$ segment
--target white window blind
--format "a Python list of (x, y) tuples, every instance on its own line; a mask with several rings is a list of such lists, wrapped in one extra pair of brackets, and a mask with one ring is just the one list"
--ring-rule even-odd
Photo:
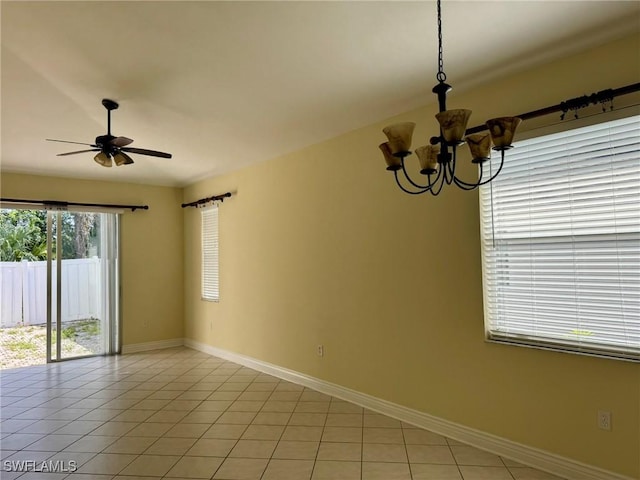
[(520, 142), (507, 153), (504, 168), (495, 180), (480, 190), (486, 332), (489, 339), (639, 360), (640, 354), (640, 116), (636, 116)]
[(218, 230), (218, 209), (216, 205), (202, 210), (202, 299), (212, 301), (219, 301), (219, 253)]

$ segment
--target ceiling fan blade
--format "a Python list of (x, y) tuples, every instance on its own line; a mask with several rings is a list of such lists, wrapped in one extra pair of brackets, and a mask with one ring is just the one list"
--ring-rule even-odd
[(127, 152), (145, 155), (166, 158), (172, 158), (172, 154), (157, 151), (137, 148), (129, 147), (125, 147), (120, 149), (125, 152)]
[(126, 137), (121, 136), (115, 138), (110, 141), (110, 144), (117, 147), (123, 147), (132, 143), (134, 141), (133, 140)]
[(44, 139), (47, 141), (75, 144), (91, 146), (97, 148), (97, 145), (93, 144), (77, 142), (60, 140), (50, 139)]
[(100, 149), (96, 148), (97, 149), (92, 149), (77, 151), (69, 152), (65, 153), (57, 154), (57, 156), (65, 156), (83, 153), (89, 152), (93, 152), (100, 151)]

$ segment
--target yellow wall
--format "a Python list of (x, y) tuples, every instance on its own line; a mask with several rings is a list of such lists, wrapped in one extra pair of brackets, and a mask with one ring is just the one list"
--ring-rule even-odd
[(122, 300), (123, 345), (179, 338), (183, 337), (183, 321), (184, 309), (182, 284), (183, 280), (182, 190), (177, 188), (135, 185), (120, 183), (59, 178), (7, 173), (0, 175), (2, 197), (9, 198), (58, 200), (94, 203), (149, 205), (149, 210), (123, 213), (121, 222)]
[[(238, 192), (220, 207), (221, 300), (218, 304), (200, 301), (200, 223), (198, 210), (185, 211), (185, 337), (270, 362), (518, 442), (636, 478), (640, 476), (640, 368), (638, 364), (484, 342), (478, 202), (477, 194), (451, 189), (437, 198), (408, 196), (398, 191), (376, 145), (385, 140), (380, 128), (395, 120), (417, 120), (416, 138), (426, 141), (436, 130), (433, 105), (232, 174), (200, 182), (184, 190), (186, 202), (230, 190)], [(466, 92), (452, 92), (449, 107), (474, 109), (471, 125), (493, 116), (515, 114), (547, 106), (583, 94), (637, 82), (640, 76), (639, 37), (635, 36)], [(613, 430), (609, 433), (596, 428), (596, 413), (601, 408), (613, 413)], [(316, 345), (325, 345), (325, 358), (316, 357)]]

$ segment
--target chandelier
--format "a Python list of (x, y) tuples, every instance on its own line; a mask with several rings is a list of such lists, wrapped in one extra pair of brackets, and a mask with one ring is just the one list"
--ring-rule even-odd
[[(415, 149), (420, 168), (420, 174), (427, 178), (424, 184), (411, 178), (405, 166), (405, 158), (411, 154), (410, 149), (415, 122), (407, 122), (390, 125), (382, 130), (389, 140), (379, 146), (384, 156), (388, 171), (392, 171), (398, 186), (405, 192), (411, 194), (420, 194), (428, 192), (435, 196), (439, 194), (445, 184), (449, 185), (453, 184), (464, 190), (473, 190), (492, 181), (500, 172), (504, 163), (505, 151), (511, 148), (515, 130), (522, 120), (518, 117), (503, 117), (487, 120), (486, 128), (474, 128), (475, 133), (465, 136), (468, 121), (472, 111), (464, 109), (446, 110), (446, 95), (453, 88), (446, 83), (446, 75), (443, 68), (442, 29), (441, 14), (441, 0), (437, 0), (438, 44), (438, 71), (436, 75), (438, 83), (432, 90), (438, 97), (439, 113), (435, 115), (440, 125), (440, 134), (431, 138), (429, 144)], [(471, 162), (478, 165), (478, 179), (473, 182), (464, 181), (456, 175), (456, 151), (464, 142), (468, 145), (472, 158)], [(492, 147), (501, 154), (500, 164), (493, 173), (490, 161), (488, 168), (483, 165), (491, 158)], [(410, 186), (406, 188), (400, 179), (399, 171)]]

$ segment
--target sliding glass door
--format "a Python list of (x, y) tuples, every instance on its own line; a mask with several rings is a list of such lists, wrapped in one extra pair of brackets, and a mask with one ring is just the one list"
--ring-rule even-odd
[(118, 214), (80, 211), (49, 211), (47, 217), (48, 245), (47, 252), (47, 362), (57, 361), (81, 357), (114, 353), (118, 351), (119, 326), (118, 247)]
[(31, 204), (28, 209), (13, 205), (9, 209), (4, 204), (0, 211), (0, 369), (13, 368), (80, 357), (115, 353), (119, 352), (119, 213), (76, 210), (45, 210), (42, 205)]

